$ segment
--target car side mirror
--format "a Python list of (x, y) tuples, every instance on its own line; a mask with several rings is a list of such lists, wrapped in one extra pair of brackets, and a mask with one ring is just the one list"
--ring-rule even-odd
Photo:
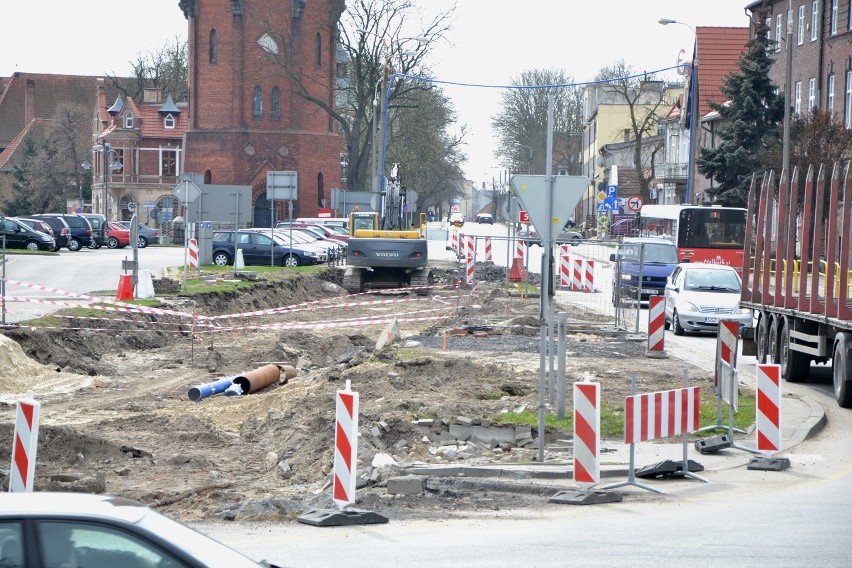
[(612, 262), (616, 262), (616, 254), (612, 253), (611, 252), (609, 259)]

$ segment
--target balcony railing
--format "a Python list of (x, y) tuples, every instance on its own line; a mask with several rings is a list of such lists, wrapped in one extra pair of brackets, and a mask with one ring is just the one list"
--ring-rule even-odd
[(688, 163), (656, 163), (654, 169), (654, 178), (660, 180), (686, 179), (688, 176)]

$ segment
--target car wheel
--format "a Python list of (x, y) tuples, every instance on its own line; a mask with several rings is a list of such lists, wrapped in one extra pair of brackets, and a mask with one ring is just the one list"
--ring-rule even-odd
[(231, 264), (231, 260), (229, 255), (224, 252), (218, 252), (213, 255), (212, 261), (214, 265), (221, 266), (227, 266)]
[(283, 260), (283, 266), (290, 267), (297, 267), (301, 265), (300, 258), (296, 255), (290, 254), (285, 256)]
[(94, 237), (93, 237), (87, 246), (90, 249), (96, 249), (100, 248), (100, 245)]
[(24, 247), (28, 250), (39, 250), (39, 243), (35, 241), (27, 241)]
[(572, 246), (577, 246), (580, 244), (580, 240), (582, 240), (578, 237), (572, 237), (570, 244)]
[(73, 237), (69, 239), (68, 245), (68, 249), (71, 251), (79, 251), (81, 248), (81, 244), (79, 240)]
[(148, 245), (148, 241), (145, 237), (141, 236), (138, 236), (137, 243), (138, 248), (146, 248)]
[(672, 315), (672, 319), (673, 333), (677, 336), (681, 336), (685, 335), (685, 329), (681, 325), (679, 319), (679, 315), (677, 311), (678, 310), (674, 310)]
[(115, 237), (109, 237), (107, 245), (108, 245), (108, 248), (113, 249), (119, 248), (120, 244), (118, 239)]

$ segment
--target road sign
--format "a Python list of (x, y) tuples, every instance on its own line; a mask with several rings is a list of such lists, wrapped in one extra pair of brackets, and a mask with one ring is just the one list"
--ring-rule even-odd
[(187, 178), (183, 180), (173, 189), (172, 194), (185, 204), (192, 202), (200, 196), (202, 192), (194, 182)]
[(522, 207), (527, 213), (531, 222), (544, 242), (550, 241), (551, 235), (556, 236), (569, 219), (570, 214), (587, 190), (590, 182), (589, 178), (585, 176), (553, 176), (552, 190), (544, 175), (513, 175), (511, 180)]
[(617, 192), (618, 186), (616, 185), (607, 185), (606, 188), (606, 197), (609, 198), (616, 198), (617, 196)]
[(627, 207), (632, 211), (639, 211), (643, 204), (643, 202), (640, 196), (631, 196), (627, 202)]
[(617, 211), (619, 208), (619, 200), (616, 198), (606, 198), (597, 205), (597, 212), (613, 211)]
[(526, 210), (520, 210), (519, 213), (518, 222), (523, 223), (530, 223), (530, 218)]
[(266, 196), (268, 200), (290, 201), (298, 199), (298, 173), (295, 171), (267, 171), (267, 189)]
[(599, 191), (596, 195), (597, 202), (599, 203), (603, 201), (607, 198), (607, 193), (604, 191)]

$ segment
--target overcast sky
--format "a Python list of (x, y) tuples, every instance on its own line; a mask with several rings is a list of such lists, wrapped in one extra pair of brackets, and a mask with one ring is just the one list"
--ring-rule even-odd
[[(638, 70), (648, 71), (674, 66), (681, 48), (691, 54), (694, 38), (692, 30), (682, 25), (659, 26), (659, 18), (671, 18), (692, 26), (747, 26), (748, 20), (744, 10), (748, 0), (609, 0), (595, 3), (576, 0), (456, 0), (456, 15), (447, 43), (437, 47), (432, 65), (439, 80), (504, 86), (526, 69), (559, 68), (579, 81), (591, 79), (600, 68), (621, 58)], [(177, 35), (185, 38), (188, 25), (175, 0), (27, 0), (3, 3), (4, 32), (0, 36), (0, 77), (16, 72), (99, 75), (105, 73), (130, 74), (130, 61), (163, 46)], [(469, 125), (467, 177), (479, 183), (499, 176), (498, 160), (492, 155), (495, 147), (489, 120), (498, 110), (500, 89), (461, 87), (446, 87), (461, 121)], [(414, 0), (421, 5), (425, 17), (452, 4), (452, 0)], [(288, 0), (276, 0), (288, 5)]]

